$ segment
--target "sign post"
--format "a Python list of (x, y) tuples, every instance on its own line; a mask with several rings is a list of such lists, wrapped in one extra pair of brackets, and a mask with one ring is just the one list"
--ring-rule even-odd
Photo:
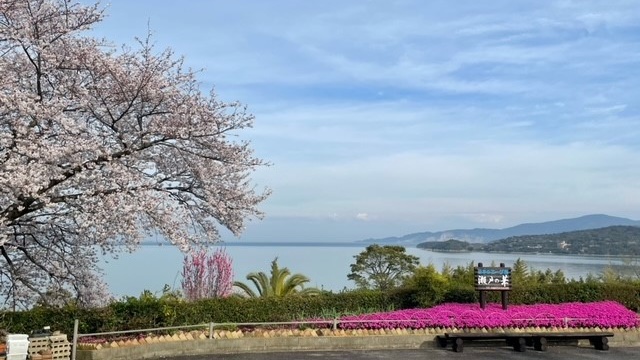
[(506, 310), (508, 306), (508, 293), (511, 289), (511, 268), (505, 267), (505, 263), (500, 263), (500, 267), (483, 267), (483, 263), (478, 263), (478, 266), (474, 268), (475, 286), (476, 291), (479, 291), (480, 306), (483, 310), (486, 306), (486, 291), (500, 291), (501, 293), (502, 308)]

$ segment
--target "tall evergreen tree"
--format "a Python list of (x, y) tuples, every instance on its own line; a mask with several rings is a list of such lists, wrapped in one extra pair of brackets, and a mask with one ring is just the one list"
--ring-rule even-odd
[(529, 275), (528, 265), (519, 257), (514, 263), (512, 269), (512, 284), (515, 286), (521, 286), (525, 284)]

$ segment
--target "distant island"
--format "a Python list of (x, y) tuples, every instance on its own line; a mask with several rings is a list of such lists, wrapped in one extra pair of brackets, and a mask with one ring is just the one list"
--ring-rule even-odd
[(419, 243), (417, 248), (443, 252), (494, 252), (517, 253), (554, 254), (579, 255), (640, 256), (640, 226), (611, 226), (597, 229), (566, 232), (555, 234), (514, 236), (485, 243), (472, 243), (455, 239), (451, 239), (444, 241), (430, 241)]

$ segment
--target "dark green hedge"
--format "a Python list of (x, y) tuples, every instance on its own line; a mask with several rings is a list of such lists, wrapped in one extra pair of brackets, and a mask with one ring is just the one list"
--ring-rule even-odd
[(292, 296), (284, 298), (244, 298), (234, 297), (187, 302), (174, 299), (142, 298), (144, 299), (130, 298), (114, 303), (105, 308), (89, 310), (79, 309), (74, 307), (56, 308), (37, 307), (28, 311), (0, 313), (0, 329), (5, 329), (13, 333), (28, 333), (46, 326), (68, 333), (72, 333), (74, 319), (80, 319), (79, 333), (88, 333), (200, 324), (212, 322), (222, 323), (274, 322), (289, 321), (344, 314), (389, 310), (397, 308), (390, 294), (373, 291), (354, 291), (336, 294), (327, 293), (317, 296)]
[[(201, 324), (212, 322), (223, 323), (267, 322), (299, 320), (320, 317), (330, 318), (344, 314), (362, 313), (407, 308), (420, 307), (419, 302), (431, 298), (426, 294), (420, 294), (418, 289), (400, 288), (386, 293), (371, 291), (353, 291), (334, 294), (330, 293), (308, 297), (294, 296), (283, 298), (260, 298), (246, 299), (234, 297), (223, 299), (210, 299), (194, 302), (187, 302), (174, 299), (142, 298), (130, 298), (112, 304), (106, 308), (89, 310), (72, 307), (60, 308), (38, 307), (28, 311), (0, 313), (0, 328), (13, 333), (30, 333), (47, 325), (71, 335), (75, 318), (80, 319), (80, 333), (104, 332), (109, 331)], [(587, 302), (607, 300), (618, 301), (633, 311), (640, 311), (640, 284), (583, 283), (573, 282), (564, 284), (544, 284), (527, 287), (515, 287), (509, 294), (511, 304), (555, 303), (568, 302)], [(478, 302), (478, 296), (472, 286), (454, 286), (445, 291), (440, 302)], [(488, 301), (500, 302), (499, 292), (490, 292)]]

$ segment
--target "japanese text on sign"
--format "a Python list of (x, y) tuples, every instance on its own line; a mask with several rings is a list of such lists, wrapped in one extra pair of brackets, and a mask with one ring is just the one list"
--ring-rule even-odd
[(511, 290), (511, 269), (504, 267), (477, 267), (474, 269), (475, 277), (475, 286), (476, 290)]

